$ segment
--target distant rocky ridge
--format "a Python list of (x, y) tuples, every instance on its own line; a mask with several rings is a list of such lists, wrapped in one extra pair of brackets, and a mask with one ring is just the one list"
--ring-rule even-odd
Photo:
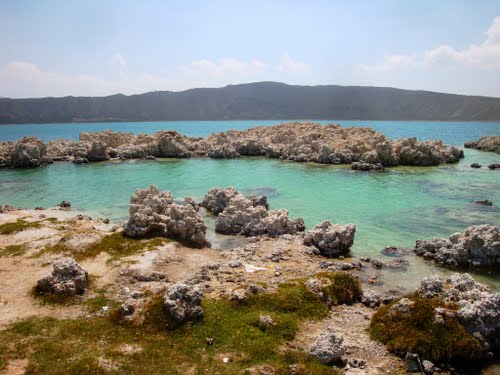
[(104, 97), (77, 97), (22, 99), (0, 98), (0, 123), (33, 123), (119, 121), (152, 121), (258, 119), (290, 119), (387, 120), (500, 121), (500, 98), (458, 95), (421, 91), (404, 90), (392, 88), (329, 85), (325, 86), (297, 86), (274, 82), (258, 82), (246, 84), (232, 85), (221, 88), (200, 88), (177, 92), (161, 91), (129, 96), (120, 94)]
[(339, 125), (325, 125), (303, 122), (293, 122), (268, 127), (262, 126), (240, 131), (231, 130), (224, 133), (214, 133), (205, 138), (187, 137), (175, 131), (160, 131), (154, 134), (145, 134), (135, 135), (131, 133), (106, 131), (90, 133), (81, 133), (79, 141), (60, 139), (45, 143), (35, 137), (26, 137), (16, 142), (0, 142), (0, 167), (34, 167), (46, 165), (54, 161), (72, 160), (76, 163), (82, 163), (107, 160), (111, 158), (127, 159), (164, 157), (181, 158), (193, 157), (236, 158), (242, 156), (264, 156), (302, 162), (312, 162), (328, 164), (350, 164), (354, 162), (361, 162), (385, 166), (406, 165), (418, 165), (423, 166), (457, 162), (463, 155), (463, 151), (458, 148), (446, 145), (439, 140), (419, 142), (415, 138), (401, 139), (393, 141), (381, 133), (369, 128), (359, 127), (344, 128)]

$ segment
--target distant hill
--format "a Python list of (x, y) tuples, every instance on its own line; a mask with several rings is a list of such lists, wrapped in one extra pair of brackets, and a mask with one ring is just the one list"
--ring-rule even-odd
[(142, 121), (195, 120), (272, 119), (400, 120), (487, 121), (500, 121), (500, 98), (446, 94), (424, 91), (415, 91), (390, 88), (329, 85), (327, 86), (298, 86), (272, 82), (260, 82), (237, 85), (231, 85), (221, 88), (200, 88), (177, 92), (163, 91), (127, 96), (121, 94), (104, 97), (77, 97), (22, 99), (0, 99), (0, 123), (94, 122), (99, 121)]

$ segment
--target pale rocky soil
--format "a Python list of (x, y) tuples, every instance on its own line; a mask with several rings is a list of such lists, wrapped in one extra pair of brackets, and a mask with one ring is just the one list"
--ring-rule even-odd
[[(92, 285), (82, 298), (87, 299), (96, 296), (100, 289), (106, 289), (108, 296), (120, 303), (124, 302), (135, 292), (145, 295), (162, 292), (168, 282), (184, 281), (200, 285), (209, 298), (229, 297), (234, 291), (256, 283), (264, 283), (270, 291), (284, 281), (307, 277), (324, 270), (319, 264), (326, 258), (312, 254), (301, 244), (300, 237), (288, 235), (277, 239), (251, 239), (248, 244), (228, 250), (213, 248), (195, 249), (186, 247), (172, 241), (151, 250), (126, 258), (109, 262), (110, 256), (104, 253), (92, 259), (86, 259), (79, 262), (91, 277)], [(41, 228), (31, 229), (7, 236), (0, 234), (0, 251), (6, 246), (14, 244), (26, 244), (29, 250), (21, 256), (9, 257), (0, 257), (0, 329), (17, 320), (32, 316), (49, 316), (61, 319), (72, 319), (87, 313), (80, 303), (62, 306), (44, 305), (34, 299), (31, 292), (38, 279), (52, 271), (51, 262), (63, 254), (37, 254), (46, 246), (55, 244), (64, 236), (71, 234), (70, 245), (75, 248), (86, 246), (117, 229), (115, 225), (86, 219), (79, 220), (74, 217), (75, 212), (51, 209), (42, 211), (19, 210), (0, 215), (0, 224), (23, 218), (28, 221), (41, 220), (40, 215), (59, 218), (58, 222), (43, 221)], [(348, 363), (343, 371), (347, 374), (393, 374), (404, 373), (404, 361), (388, 352), (383, 345), (371, 340), (367, 331), (373, 311), (359, 303), (352, 306), (338, 306), (333, 308), (329, 317), (324, 320), (304, 323), (295, 339), (287, 345), (307, 351), (317, 335), (327, 326), (333, 326), (344, 339), (347, 351), (345, 357)], [(22, 373), (26, 363), (21, 360), (10, 363), (5, 373), (12, 374)], [(351, 271), (363, 281), (375, 270), (369, 265), (365, 265), (366, 271)], [(156, 272), (165, 275), (164, 279), (157, 281), (143, 281)], [(365, 361), (365, 365), (357, 368), (348, 364), (354, 359)], [(137, 348), (123, 348), (124, 351), (133, 351)], [(219, 268), (212, 266), (219, 263)]]

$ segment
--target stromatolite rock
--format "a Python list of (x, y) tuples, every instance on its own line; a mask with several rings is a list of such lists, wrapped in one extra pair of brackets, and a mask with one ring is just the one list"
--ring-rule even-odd
[(191, 153), (182, 142), (182, 137), (179, 133), (172, 131), (163, 132), (158, 144), (159, 154), (160, 157), (164, 157), (185, 158), (191, 157)]
[(328, 221), (324, 221), (307, 232), (302, 242), (307, 246), (314, 246), (319, 249), (322, 255), (330, 257), (338, 256), (348, 251), (351, 246), (353, 245), (356, 228), (354, 224), (340, 225), (336, 224), (332, 224)]
[(177, 283), (168, 286), (164, 298), (164, 312), (168, 319), (172, 319), (177, 324), (181, 324), (191, 320), (196, 320), (202, 318), (204, 313), (201, 303), (203, 295), (200, 286), (193, 286), (181, 283)]
[(500, 337), (498, 333), (500, 329), (500, 293), (493, 293), (489, 287), (483, 284), (477, 282), (468, 274), (462, 274), (456, 273), (446, 280), (434, 275), (427, 277), (422, 280), (417, 292), (420, 297), (427, 298), (437, 298), (442, 300), (447, 303), (453, 303), (458, 305), (458, 310), (441, 309), (436, 311), (436, 319), (440, 320), (440, 315), (445, 314), (456, 317), (466, 328), (471, 334), (479, 340), (484, 351), (491, 351), (500, 346)]
[(298, 232), (303, 231), (305, 227), (302, 219), (291, 220), (288, 215), (288, 210), (274, 210), (268, 211), (267, 197), (254, 194), (245, 196), (232, 187), (223, 189), (217, 188), (211, 189), (204, 198), (202, 205), (210, 211), (218, 215), (216, 222), (216, 231), (220, 233), (231, 234), (241, 234), (247, 236), (251, 236), (266, 235), (274, 237), (286, 234), (295, 234)]
[(47, 156), (47, 147), (43, 142), (36, 137), (25, 137), (15, 143), (9, 157), (8, 165), (15, 168), (37, 167), (49, 164), (53, 161)]
[(440, 140), (420, 142), (415, 138), (397, 140), (393, 145), (393, 149), (400, 165), (419, 165), (424, 166), (433, 165), (437, 165), (441, 163), (451, 163), (456, 162), (461, 158), (463, 158), (463, 151), (455, 147), (444, 145)]
[(185, 205), (181, 205), (174, 203), (171, 193), (167, 191), (161, 192), (154, 184), (146, 189), (139, 189), (131, 196), (130, 216), (129, 220), (124, 229), (124, 234), (130, 237), (144, 237), (150, 235), (154, 235), (183, 240), (193, 246), (198, 247), (211, 246), (206, 239), (206, 227), (202, 218), (193, 206), (189, 204)]
[(441, 238), (424, 241), (426, 240), (416, 241), (415, 253), (426, 258), (435, 260), (439, 265), (455, 267), (460, 266), (469, 266), (480, 267), (495, 266), (500, 263), (500, 234), (496, 226), (488, 225), (470, 226), (464, 233), (455, 233), (448, 238)]
[(361, 299), (362, 304), (368, 307), (374, 308), (379, 306), (381, 304), (382, 300), (380, 296), (380, 295), (373, 291), (368, 289), (363, 292)]
[(42, 294), (52, 294), (66, 296), (72, 296), (84, 294), (88, 279), (88, 273), (72, 258), (69, 257), (60, 259), (53, 262), (53, 269), (52, 273), (37, 281), (36, 292)]
[(480, 150), (487, 151), (495, 152), (499, 154), (500, 154), (500, 136), (484, 136), (486, 137), (481, 137), (478, 141), (474, 141), (466, 142), (464, 145), (465, 148), (472, 148)]
[(225, 158), (229, 159), (238, 158), (241, 156), (236, 150), (233, 145), (227, 144), (225, 144), (220, 146), (218, 145), (214, 146), (210, 152), (208, 154), (209, 157), (216, 159), (220, 159)]
[(361, 161), (359, 162), (353, 162), (350, 167), (354, 170), (367, 171), (381, 171), (385, 170), (385, 169), (383, 165), (379, 163), (375, 164), (371, 164), (367, 162)]
[(322, 363), (326, 364), (330, 364), (337, 361), (341, 360), (342, 356), (345, 352), (345, 348), (343, 344), (343, 337), (336, 334), (333, 328), (328, 328), (320, 333), (320, 334), (309, 350), (309, 354), (315, 358)]
[(87, 156), (88, 161), (94, 162), (99, 161), (103, 161), (109, 159), (109, 157), (107, 151), (107, 147), (105, 143), (98, 141), (94, 141), (92, 144)]

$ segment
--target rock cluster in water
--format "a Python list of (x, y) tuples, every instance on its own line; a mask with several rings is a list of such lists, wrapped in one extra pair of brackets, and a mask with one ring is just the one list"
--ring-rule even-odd
[[(468, 274), (463, 274), (455, 273), (449, 279), (445, 280), (435, 275), (424, 278), (421, 282), (420, 286), (417, 291), (418, 295), (423, 298), (438, 298), (447, 303), (453, 303), (458, 305), (457, 311), (440, 308), (436, 308), (435, 320), (442, 319), (443, 314), (457, 318), (460, 323), (464, 325), (471, 334), (480, 341), (481, 346), (484, 351), (491, 351), (500, 346), (500, 337), (498, 333), (500, 330), (500, 293), (492, 293), (489, 287), (483, 284), (477, 282)], [(412, 301), (405, 298), (397, 303), (407, 306), (406, 310), (411, 311)], [(398, 309), (397, 304), (391, 308)]]
[(322, 255), (329, 257), (337, 257), (344, 253), (348, 252), (354, 241), (355, 232), (356, 228), (354, 224), (339, 225), (330, 223), (330, 221), (323, 221), (305, 234), (303, 241), (303, 243), (308, 246), (313, 246), (317, 248)]
[(248, 236), (266, 235), (271, 237), (275, 237), (287, 234), (295, 234), (305, 229), (303, 220), (300, 218), (293, 220), (289, 218), (288, 211), (283, 209), (277, 210), (268, 210), (267, 197), (253, 194), (245, 196), (234, 188), (230, 187), (225, 189), (214, 188), (209, 191), (204, 198), (202, 205), (208, 210), (218, 215), (216, 219), (216, 224), (215, 228), (216, 232), (227, 234), (238, 234)]
[(172, 195), (169, 191), (161, 192), (154, 184), (146, 189), (138, 189), (132, 196), (130, 200), (130, 217), (124, 229), (124, 234), (130, 238), (145, 237), (150, 235), (154, 235), (183, 240), (189, 244), (196, 247), (202, 247), (210, 245), (206, 238), (206, 227), (201, 216), (194, 207), (190, 204), (181, 205), (174, 202)]
[(440, 265), (453, 267), (462, 266), (485, 267), (492, 267), (500, 264), (500, 234), (497, 227), (490, 225), (470, 226), (464, 233), (455, 233), (448, 238), (441, 238), (429, 240), (421, 240), (416, 242), (415, 253), (428, 259), (432, 259)]
[(359, 127), (343, 128), (338, 125), (294, 122), (266, 127), (256, 127), (241, 131), (232, 130), (224, 133), (214, 133), (205, 138), (187, 137), (175, 131), (160, 131), (152, 135), (145, 134), (135, 135), (131, 133), (106, 131), (81, 133), (79, 141), (60, 139), (44, 143), (35, 137), (26, 137), (17, 142), (0, 142), (0, 166), (9, 167), (32, 167), (44, 165), (53, 161), (71, 160), (79, 164), (116, 158), (122, 159), (166, 157), (183, 158), (192, 157), (236, 158), (242, 156), (264, 156), (302, 162), (313, 162), (331, 164), (350, 164), (356, 162), (385, 166), (402, 165), (433, 165), (456, 162), (463, 156), (463, 151), (455, 147), (445, 145), (440, 141), (430, 141), (420, 142), (413, 138), (392, 141), (384, 135), (372, 129)]
[(496, 153), (500, 154), (500, 136), (484, 136), (486, 137), (481, 137), (478, 141), (474, 141), (466, 142), (464, 145), (465, 148), (471, 148), (486, 151), (496, 152)]
[(60, 259), (53, 262), (53, 272), (38, 280), (36, 287), (36, 292), (42, 294), (51, 294), (65, 296), (72, 296), (84, 294), (88, 279), (88, 273), (72, 258), (69, 257)]

